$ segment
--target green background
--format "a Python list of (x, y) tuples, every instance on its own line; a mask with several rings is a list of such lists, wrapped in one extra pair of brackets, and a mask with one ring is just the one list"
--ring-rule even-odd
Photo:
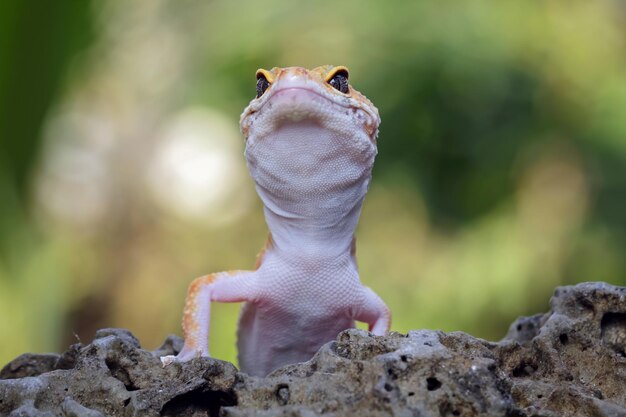
[[(424, 328), (465, 331), (488, 339), (501, 339), (514, 317), (545, 311), (555, 286), (600, 280), (623, 286), (626, 280), (626, 7), (618, 1), (519, 2), (375, 1), (137, 1), (75, 1), (56, 2), (8, 1), (0, 3), (0, 338), (0, 364), (25, 351), (59, 351), (77, 340), (88, 342), (98, 327), (129, 327), (147, 348), (156, 348), (168, 333), (178, 333), (186, 286), (194, 277), (219, 270), (252, 268), (267, 231), (242, 158), (243, 142), (237, 131), (239, 114), (255, 93), (254, 73), (258, 67), (344, 65), (350, 68), (352, 85), (376, 103), (382, 119), (374, 177), (357, 231), (361, 279), (382, 296), (394, 313), (394, 331)], [(235, 361), (234, 339), (238, 305), (220, 305), (213, 308), (212, 355)]]

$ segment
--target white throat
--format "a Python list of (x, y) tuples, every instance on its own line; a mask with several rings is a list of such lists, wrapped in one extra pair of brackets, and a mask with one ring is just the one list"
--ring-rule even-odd
[(245, 153), (251, 175), (255, 182), (257, 191), (265, 207), (265, 217), (277, 250), (315, 252), (319, 255), (335, 256), (349, 249), (371, 176), (371, 172), (377, 148), (358, 130), (351, 130), (345, 126), (323, 127), (320, 122), (308, 119), (299, 121), (285, 121), (263, 137), (249, 136)]

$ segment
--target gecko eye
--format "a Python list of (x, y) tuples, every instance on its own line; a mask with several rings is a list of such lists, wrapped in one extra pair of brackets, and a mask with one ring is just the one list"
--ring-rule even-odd
[(257, 98), (261, 97), (270, 85), (270, 84), (267, 79), (262, 73), (258, 73), (257, 76), (257, 82), (256, 86)]
[(346, 70), (342, 69), (337, 71), (328, 82), (332, 87), (341, 92), (346, 94), (349, 92), (348, 73)]

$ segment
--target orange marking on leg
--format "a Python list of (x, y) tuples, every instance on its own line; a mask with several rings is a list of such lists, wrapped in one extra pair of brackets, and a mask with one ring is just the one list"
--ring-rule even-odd
[(256, 258), (255, 269), (258, 269), (261, 265), (263, 261), (266, 252), (273, 247), (273, 242), (271, 233), (270, 233), (263, 247), (259, 253)]
[(195, 340), (190, 336), (196, 333), (198, 330), (199, 325), (196, 319), (196, 314), (200, 301), (209, 302), (209, 300), (198, 300), (199, 293), (202, 287), (211, 283), (217, 278), (218, 273), (215, 273), (196, 278), (189, 286), (185, 304), (182, 324), (183, 330), (183, 334), (185, 341), (189, 346), (191, 348), (195, 348)]
[(189, 286), (184, 309), (182, 325), (184, 338), (186, 347), (191, 348), (197, 348), (195, 336), (198, 333), (200, 324), (197, 319), (197, 312), (202, 303), (210, 303), (210, 299), (199, 299), (203, 287), (212, 284), (217, 278), (235, 275), (242, 272), (238, 270), (233, 270), (205, 275), (195, 279)]

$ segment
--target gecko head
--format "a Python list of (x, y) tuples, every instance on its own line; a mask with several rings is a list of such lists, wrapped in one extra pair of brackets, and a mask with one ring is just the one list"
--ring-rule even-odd
[(242, 113), (240, 121), (241, 130), (247, 141), (257, 141), (269, 136), (285, 126), (314, 126), (361, 143), (360, 146), (375, 146), (380, 120), (377, 109), (368, 99), (349, 84), (349, 72), (346, 67), (326, 65), (309, 70), (300, 67), (274, 68), (270, 70), (260, 69), (256, 72), (256, 96)]

